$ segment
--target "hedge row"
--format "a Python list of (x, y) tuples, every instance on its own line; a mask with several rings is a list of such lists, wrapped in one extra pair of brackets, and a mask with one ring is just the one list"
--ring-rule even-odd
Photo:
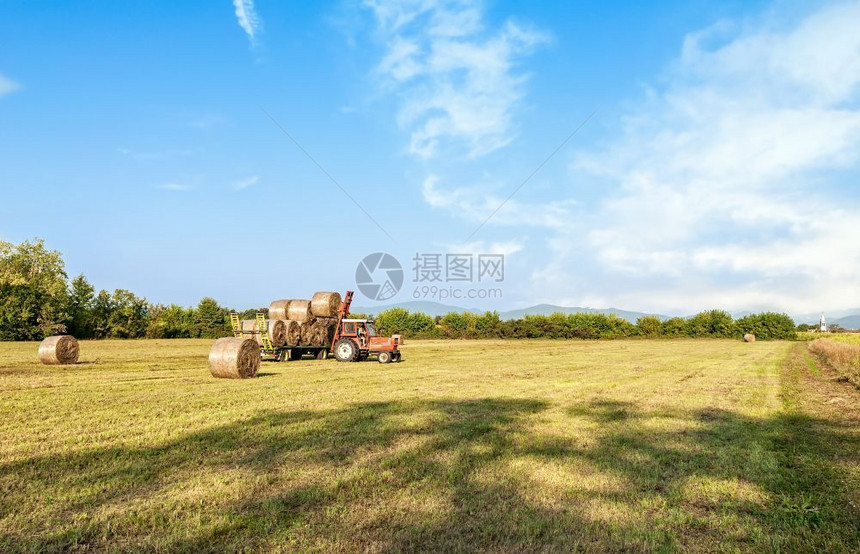
[(739, 338), (748, 333), (755, 334), (759, 340), (796, 339), (795, 325), (788, 315), (771, 312), (747, 315), (735, 321), (728, 312), (720, 310), (704, 311), (690, 318), (673, 318), (663, 321), (653, 315), (639, 318), (635, 324), (614, 315), (588, 313), (539, 315), (528, 315), (522, 318), (502, 321), (496, 311), (482, 314), (452, 312), (435, 318), (422, 313), (413, 313), (401, 307), (380, 312), (375, 318), (381, 334), (399, 334), (408, 338), (554, 338), (607, 339), (634, 337), (694, 337)]

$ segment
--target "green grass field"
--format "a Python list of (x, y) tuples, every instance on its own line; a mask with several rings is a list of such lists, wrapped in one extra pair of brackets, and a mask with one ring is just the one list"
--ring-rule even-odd
[(82, 342), (80, 365), (50, 368), (37, 363), (35, 343), (0, 343), (0, 551), (102, 550), (223, 551), (250, 550), (301, 551), (657, 551), (860, 552), (860, 392), (838, 381), (807, 352), (805, 343), (718, 340), (550, 341), (411, 341), (405, 345), (403, 364), (345, 364), (310, 360), (264, 365), (256, 380), (218, 380), (209, 376), (206, 359), (211, 340)]

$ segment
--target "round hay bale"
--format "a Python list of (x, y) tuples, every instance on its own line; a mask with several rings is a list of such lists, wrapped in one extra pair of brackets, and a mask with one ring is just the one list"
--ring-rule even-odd
[(300, 333), (300, 339), (299, 343), (304, 346), (311, 346), (314, 341), (314, 335), (313, 337), (315, 331), (312, 322), (295, 322), (299, 325)]
[(257, 324), (256, 320), (241, 320), (241, 327), (243, 335), (243, 338), (252, 339), (259, 345), (263, 344), (259, 333)]
[(285, 328), (286, 345), (294, 346), (301, 344), (301, 323), (290, 320), (284, 320)]
[(745, 334), (743, 338), (744, 342), (755, 342), (756, 338), (754, 334), (748, 334)]
[(268, 327), (269, 337), (273, 346), (278, 347), (283, 346), (287, 344), (287, 320), (275, 320), (273, 319), (268, 321)]
[(292, 300), (288, 299), (274, 300), (270, 305), (268, 313), (268, 317), (271, 319), (278, 319), (283, 320), (290, 319), (287, 314), (288, 312), (288, 307)]
[(260, 349), (258, 344), (250, 338), (240, 338), (228, 337), (217, 339), (210, 352), (209, 359), (209, 370), (214, 377), (225, 378), (246, 378), (255, 377), (260, 367)]
[(38, 357), (43, 364), (50, 365), (60, 365), (73, 364), (77, 363), (79, 355), (79, 343), (72, 335), (57, 335), (45, 338), (40, 344), (38, 350)]
[(318, 317), (329, 318), (337, 316), (342, 303), (342, 299), (340, 294), (336, 292), (316, 292), (311, 299), (311, 312), (313, 316)]
[(330, 346), (335, 333), (336, 323), (337, 325), (337, 319), (333, 318), (319, 318), (314, 323), (318, 336), (316, 337), (318, 342), (317, 346), (323, 347)]
[(311, 312), (311, 302), (308, 300), (292, 300), (287, 307), (287, 313), (288, 317), (284, 318), (303, 323), (313, 321), (313, 316)]

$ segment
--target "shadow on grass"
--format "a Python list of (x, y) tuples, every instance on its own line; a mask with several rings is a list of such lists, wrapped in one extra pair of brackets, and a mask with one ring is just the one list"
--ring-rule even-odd
[[(423, 400), (355, 404), (344, 409), (269, 413), (187, 435), (173, 442), (146, 448), (117, 447), (15, 461), (0, 466), (0, 524), (24, 506), (42, 503), (39, 518), (5, 526), (17, 530), (0, 537), (1, 550), (156, 549), (171, 551), (246, 550), (260, 548), (400, 551), (549, 550), (651, 551), (695, 548), (713, 550), (722, 544), (729, 549), (842, 550), (858, 543), (857, 510), (848, 510), (833, 457), (860, 450), (857, 437), (829, 421), (802, 416), (781, 416), (759, 421), (721, 410), (670, 413), (641, 411), (636, 404), (602, 400), (570, 408), (566, 416), (572, 423), (597, 423), (594, 439), (584, 443), (577, 437), (552, 438), (532, 431), (534, 420), (543, 417), (549, 405), (542, 400), (485, 398), (473, 401)], [(558, 463), (558, 474), (575, 480), (581, 464), (624, 482), (619, 490), (575, 492), (541, 491), (528, 477), (530, 464)], [(752, 484), (768, 495), (765, 503), (706, 496), (685, 497), (685, 485), (696, 476)], [(609, 522), (588, 510), (596, 501), (640, 511), (648, 505), (652, 511), (626, 522)], [(245, 479), (233, 497), (196, 500), (194, 494), (220, 475), (227, 481)], [(646, 423), (654, 418), (675, 418), (688, 424), (675, 431), (655, 431)], [(510, 470), (513, 462), (525, 467), (525, 474)]]

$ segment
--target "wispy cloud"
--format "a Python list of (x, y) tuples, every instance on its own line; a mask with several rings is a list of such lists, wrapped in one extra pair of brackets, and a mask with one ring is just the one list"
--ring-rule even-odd
[(628, 115), (621, 135), (606, 149), (579, 156), (575, 165), (578, 178), (590, 175), (610, 184), (610, 193), (593, 206), (592, 217), (570, 224), (556, 243), (557, 255), (551, 265), (536, 273), (537, 285), (564, 290), (573, 265), (581, 267), (584, 253), (592, 259), (601, 278), (590, 285), (608, 295), (617, 287), (617, 301), (659, 307), (772, 307), (801, 310), (860, 304), (860, 243), (850, 238), (860, 233), (857, 201), (830, 193), (824, 184), (855, 187), (860, 159), (860, 38), (855, 25), (860, 19), (860, 3), (845, 3), (828, 6), (787, 26), (766, 21), (736, 25), (727, 22), (689, 35), (663, 89), (656, 89)]
[(540, 204), (532, 204), (514, 199), (504, 202), (504, 197), (496, 195), (493, 191), (500, 187), (489, 184), (477, 183), (468, 185), (440, 186), (440, 178), (435, 174), (431, 174), (422, 182), (422, 195), (425, 202), (435, 208), (443, 209), (454, 215), (476, 224), (483, 222), (489, 214), (499, 208), (493, 219), (494, 225), (509, 226), (531, 226), (552, 229), (563, 229), (569, 224), (571, 211), (578, 203), (574, 200), (563, 200)]
[(156, 186), (156, 188), (164, 190), (175, 191), (185, 191), (190, 190), (191, 187), (185, 184), (179, 183), (167, 183), (161, 184)]
[(248, 36), (251, 42), (252, 46), (256, 44), (256, 39), (260, 26), (260, 20), (256, 12), (253, 0), (233, 0), (233, 4), (235, 8), (235, 13), (238, 23)]
[(513, 112), (523, 97), (523, 88), (527, 75), (516, 70), (517, 61), (548, 39), (544, 34), (509, 21), (505, 22), (500, 29), (490, 32), (486, 28), (482, 6), (479, 1), (459, 0), (390, 1), (368, 0), (364, 4), (374, 12), (379, 33), (386, 45), (385, 55), (376, 68), (386, 87), (399, 96), (401, 103), (398, 113), (398, 123), (410, 133), (409, 152), (427, 160), (437, 155), (443, 140), (465, 145), (471, 157), (479, 157), (506, 146), (515, 136)]
[(21, 89), (20, 84), (10, 79), (4, 75), (0, 73), (0, 97), (10, 94)]
[(236, 190), (243, 190), (248, 188), (256, 184), (260, 180), (259, 176), (255, 175), (237, 181), (233, 183), (233, 188)]

